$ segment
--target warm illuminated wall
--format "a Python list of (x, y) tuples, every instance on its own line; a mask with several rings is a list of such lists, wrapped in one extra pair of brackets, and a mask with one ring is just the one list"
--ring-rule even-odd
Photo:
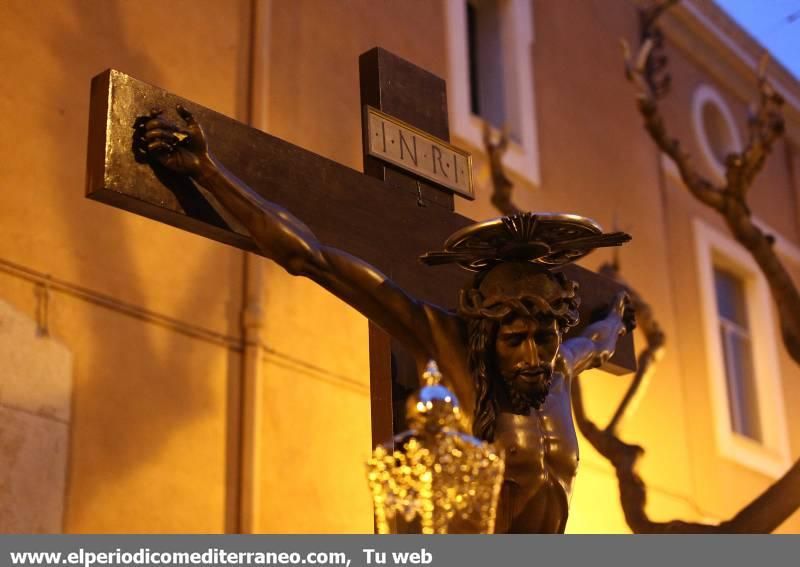
[[(74, 353), (74, 394), (63, 530), (74, 532), (215, 532), (237, 528), (239, 510), (254, 499), (252, 529), (259, 531), (371, 531), (373, 522), (362, 465), (371, 448), (365, 319), (307, 282), (292, 279), (272, 264), (262, 262), (264, 284), (260, 424), (256, 477), (258, 491), (240, 494), (238, 461), (242, 356), (238, 349), (243, 303), (243, 253), (83, 199), (89, 79), (111, 66), (231, 116), (246, 119), (250, 84), (251, 2), (108, 3), (85, 1), (57, 3), (44, 18), (37, 7), (21, 2), (4, 3), (0, 18), (14, 24), (1, 38), (6, 74), (25, 86), (0, 95), (0, 114), (11, 119), (0, 138), (4, 154), (15, 156), (1, 171), (3, 184), (18, 190), (3, 192), (0, 257), (73, 286), (88, 288), (90, 300), (104, 294), (113, 300), (105, 309), (69, 293), (51, 291), (48, 316), (52, 333)], [(285, 138), (354, 167), (360, 167), (360, 148), (357, 55), (378, 43), (430, 67), (435, 53), (410, 37), (427, 25), (433, 36), (438, 26), (438, 7), (419, 1), (415, 16), (398, 7), (389, 15), (365, 1), (359, 5), (286, 3), (276, 6), (269, 32), (270, 130)], [(0, 271), (0, 297), (33, 318), (38, 307), (32, 281)], [(174, 318), (174, 326), (144, 322), (121, 312), (120, 302)], [(199, 340), (180, 332), (182, 326), (211, 330), (229, 343)]]
[(0, 359), (2, 366), (0, 399), (0, 532), (57, 533), (61, 531), (64, 508), (71, 411), (72, 377), (73, 360), (70, 352), (63, 344), (47, 335), (48, 323), (44, 316), (34, 321), (4, 301), (0, 301)]
[[(109, 297), (229, 336), (238, 334), (242, 253), (83, 198), (90, 77), (111, 66), (178, 92), (232, 116), (242, 114), (245, 48), (239, 38), (247, 31), (247, 2), (104, 2), (75, 0), (48, 3), (46, 11), (39, 4), (20, 1), (3, 2), (0, 6), (2, 61), (6, 83), (0, 98), (2, 165), (0, 169), (0, 258)], [(56, 290), (49, 295), (50, 334), (72, 352), (73, 391), (63, 529), (70, 532), (217, 532), (225, 529), (228, 389), (237, 379), (238, 354), (227, 347), (205, 342)], [(33, 283), (0, 270), (0, 298), (33, 319), (38, 305)]]
[[(49, 323), (52, 336), (72, 353), (73, 395), (63, 530), (73, 532), (215, 532), (238, 529), (240, 509), (252, 507), (254, 532), (369, 532), (373, 527), (362, 462), (370, 450), (367, 332), (365, 319), (309, 282), (290, 277), (274, 264), (260, 261), (260, 288), (245, 290), (243, 253), (83, 198), (89, 79), (112, 66), (241, 120), (247, 119), (252, 60), (259, 74), (263, 126), (279, 137), (357, 169), (362, 167), (357, 55), (378, 44), (444, 77), (448, 76), (446, 17), (443, 1), (373, 2), (367, 0), (262, 2), (261, 50), (251, 54), (251, 2), (102, 2), (89, 0), (52, 3), (46, 16), (34, 5), (17, 0), (0, 4), (0, 21), (14, 22), (0, 38), (0, 61), (20, 87), (0, 93), (0, 151), (15, 158), (0, 165), (0, 258), (179, 321), (174, 326), (147, 322), (60, 291), (50, 292)], [(770, 480), (717, 457), (708, 414), (705, 346), (694, 338), (700, 309), (690, 224), (695, 215), (720, 224), (665, 175), (658, 155), (641, 129), (630, 86), (623, 79), (617, 39), (638, 37), (638, 19), (630, 2), (597, 0), (580, 3), (533, 2), (533, 65), (541, 183), (518, 178), (514, 198), (523, 209), (579, 212), (635, 235), (622, 254), (624, 273), (634, 286), (645, 291), (669, 339), (667, 353), (637, 413), (622, 428), (623, 437), (648, 449), (641, 470), (650, 490), (648, 510), (655, 520), (725, 518), (765, 487)], [(568, 528), (569, 532), (625, 532), (613, 471), (585, 442)], [(240, 323), (246, 297), (260, 304), (263, 346), (259, 352), (254, 491), (243, 490), (239, 462), (242, 364)], [(697, 82), (712, 80), (740, 113), (745, 108), (739, 89), (720, 83), (698, 59), (672, 49), (673, 92), (664, 109), (677, 134), (695, 151), (688, 113), (689, 98)], [(797, 211), (786, 205), (797, 198), (779, 147), (754, 191), (768, 192), (755, 211), (786, 238), (800, 245)], [(602, 424), (627, 386), (627, 379), (594, 371), (583, 378), (589, 414)], [(31, 281), (0, 270), (0, 299), (32, 320), (40, 306)], [(486, 168), (479, 151), (475, 156), (480, 198), (470, 205), (459, 201), (458, 211), (478, 219), (497, 216), (488, 201)], [(787, 409), (800, 403), (800, 388), (790, 381), (797, 369), (781, 354)], [(181, 332), (181, 325), (212, 330), (224, 340), (201, 340)], [(792, 455), (800, 455), (800, 421), (790, 413)], [(598, 251), (585, 264), (593, 268), (611, 256)], [(800, 532), (797, 513), (781, 530)], [(794, 171), (800, 171), (795, 144)]]
[[(267, 385), (262, 408), (267, 418), (265, 426), (262, 494), (258, 500), (258, 530), (270, 532), (371, 532), (373, 528), (371, 505), (366, 487), (364, 463), (371, 449), (369, 410), (369, 373), (366, 319), (309, 282), (289, 277), (281, 269), (269, 266), (265, 280), (265, 342), (281, 354), (306, 361), (317, 369), (287, 362), (283, 356), (266, 355), (264, 371)], [(271, 2), (269, 57), (269, 132), (355, 169), (362, 167), (358, 55), (379, 45), (440, 75), (444, 73), (441, 7), (435, 2), (418, 1), (390, 4), (365, 0), (344, 2), (301, 1), (289, 3)]]

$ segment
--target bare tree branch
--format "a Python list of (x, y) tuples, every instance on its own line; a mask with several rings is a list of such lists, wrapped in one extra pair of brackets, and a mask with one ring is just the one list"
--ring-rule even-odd
[(601, 267), (600, 272), (626, 286), (636, 309), (638, 328), (645, 334), (646, 346), (638, 358), (639, 368), (633, 381), (607, 426), (602, 430), (586, 416), (579, 380), (574, 383), (572, 397), (576, 420), (579, 430), (598, 452), (611, 462), (615, 468), (619, 484), (621, 501), (626, 521), (634, 533), (771, 533), (800, 506), (800, 462), (796, 463), (783, 477), (731, 519), (716, 525), (679, 521), (653, 522), (646, 513), (646, 485), (637, 472), (638, 461), (645, 454), (642, 447), (623, 442), (617, 435), (618, 426), (625, 413), (630, 411), (629, 401), (636, 395), (643, 395), (643, 377), (653, 374), (657, 362), (663, 354), (665, 339), (664, 333), (654, 317), (652, 309), (621, 277), (619, 263), (615, 261)]
[(630, 400), (643, 394), (646, 377), (653, 374), (656, 362), (663, 356), (665, 336), (654, 316), (651, 306), (621, 278), (619, 263), (615, 262), (601, 266), (600, 272), (627, 287), (636, 311), (638, 328), (644, 333), (646, 345), (638, 358), (638, 370), (629, 388), (607, 426), (603, 430), (587, 417), (581, 392), (580, 379), (573, 384), (572, 398), (576, 422), (579, 430), (598, 452), (611, 462), (615, 469), (618, 479), (621, 502), (626, 521), (634, 533), (771, 533), (800, 506), (800, 461), (796, 463), (783, 477), (729, 520), (716, 525), (679, 521), (653, 522), (646, 513), (646, 485), (637, 472), (637, 464), (645, 452), (642, 447), (626, 443), (617, 436), (618, 425), (625, 414), (631, 411)]
[[(653, 50), (657, 46), (652, 27), (650, 32), (645, 32), (645, 39), (636, 54), (632, 54), (630, 47), (625, 40), (621, 40), (625, 65), (625, 75), (637, 90), (637, 106), (644, 119), (646, 129), (657, 146), (674, 161), (684, 182), (694, 196), (707, 205), (721, 212), (724, 204), (723, 189), (718, 187), (695, 170), (691, 164), (689, 155), (683, 151), (678, 140), (670, 136), (658, 107), (658, 99), (666, 93), (657, 89), (654, 85), (664, 85), (668, 80), (654, 76), (654, 68), (649, 66), (647, 62), (653, 57)], [(656, 20), (644, 16), (643, 20), (653, 26)], [(663, 65), (658, 67), (659, 72), (665, 68), (666, 59), (662, 56)], [(657, 8), (674, 3), (670, 1), (657, 5)]]
[[(660, 3), (643, 14), (643, 43), (635, 57), (623, 42), (626, 76), (636, 88), (638, 108), (644, 120), (646, 129), (657, 146), (674, 161), (685, 185), (695, 197), (722, 215), (737, 240), (750, 251), (768, 281), (780, 316), (784, 342), (794, 360), (800, 363), (800, 294), (772, 248), (773, 239), (754, 225), (745, 199), (756, 175), (761, 169), (775, 142), (783, 132), (783, 121), (780, 111), (782, 101), (766, 80), (766, 59), (762, 60), (758, 82), (760, 97), (756, 110), (750, 115), (748, 144), (742, 152), (728, 156), (726, 163), (726, 185), (718, 188), (697, 172), (677, 140), (670, 137), (658, 108), (658, 101), (665, 93), (664, 87), (670, 81), (653, 77), (666, 69), (666, 57), (659, 56), (656, 63), (652, 63), (654, 46), (661, 46), (661, 36), (656, 27), (658, 17), (676, 1), (668, 0)], [(607, 427), (601, 431), (586, 415), (578, 379), (573, 386), (573, 402), (578, 428), (586, 438), (616, 469), (623, 511), (627, 522), (635, 533), (770, 533), (800, 507), (800, 461), (796, 462), (782, 477), (731, 519), (716, 525), (678, 521), (652, 522), (646, 512), (646, 486), (636, 470), (638, 461), (645, 452), (641, 447), (623, 442), (616, 434), (618, 425), (643, 381), (641, 377), (650, 372), (663, 351), (664, 336), (649, 307), (635, 291), (631, 289), (631, 297), (641, 311), (637, 313), (647, 344), (639, 359), (640, 369)], [(617, 262), (603, 267), (606, 274), (620, 281), (619, 266)]]
[(716, 525), (679, 521), (655, 522), (650, 519), (645, 510), (647, 497), (646, 486), (637, 471), (638, 460), (644, 455), (643, 447), (626, 443), (607, 428), (603, 430), (587, 418), (581, 393), (580, 380), (573, 382), (572, 399), (576, 422), (580, 431), (596, 450), (614, 466), (618, 479), (621, 503), (626, 520), (633, 533), (770, 533), (778, 527), (800, 507), (800, 461), (796, 462), (782, 477), (731, 519)]
[[(647, 131), (657, 146), (673, 160), (685, 185), (696, 198), (721, 214), (735, 237), (752, 255), (767, 279), (779, 314), (784, 343), (794, 361), (800, 363), (800, 294), (773, 249), (774, 239), (759, 229), (753, 222), (746, 201), (747, 193), (784, 128), (780, 107), (783, 101), (766, 80), (766, 57), (762, 62), (758, 78), (759, 102), (750, 115), (748, 144), (741, 152), (727, 156), (725, 186), (717, 186), (700, 174), (691, 164), (689, 156), (669, 134), (658, 107), (658, 100), (666, 94), (670, 83), (666, 70), (667, 60), (659, 51), (664, 42), (656, 26), (659, 17), (679, 0), (663, 0), (642, 14), (642, 44), (637, 53), (633, 55), (628, 43), (622, 42), (627, 77), (637, 90), (637, 105)], [(627, 288), (636, 312), (639, 329), (644, 333), (646, 345), (638, 356), (638, 371), (606, 427), (600, 429), (586, 414), (579, 378), (573, 382), (572, 399), (576, 425), (588, 442), (614, 466), (618, 480), (621, 504), (626, 521), (634, 533), (771, 533), (800, 507), (800, 461), (796, 462), (781, 478), (729, 520), (716, 525), (682, 521), (654, 522), (646, 512), (647, 492), (645, 483), (637, 471), (638, 460), (645, 454), (642, 447), (621, 441), (617, 433), (621, 421), (632, 412), (635, 400), (642, 395), (659, 359), (663, 356), (666, 338), (649, 304), (622, 279), (617, 257), (614, 262), (601, 266), (601, 272), (623, 284)], [(490, 160), (494, 190), (491, 203), (505, 214), (518, 211), (511, 202), (512, 184), (504, 172), (502, 160), (507, 138), (493, 142), (487, 125), (484, 140)]]
[(604, 431), (608, 434), (616, 434), (619, 425), (626, 414), (633, 411), (631, 404), (636, 399), (640, 399), (645, 393), (656, 364), (663, 357), (666, 339), (665, 335), (655, 317), (651, 306), (621, 277), (618, 258), (614, 262), (601, 265), (599, 272), (623, 285), (627, 291), (636, 314), (637, 328), (643, 333), (646, 343), (645, 347), (639, 354), (637, 360), (637, 370), (631, 383)]
[[(666, 83), (663, 76), (666, 66), (666, 57), (655, 52), (655, 46), (661, 46), (661, 35), (656, 26), (659, 17), (676, 0), (666, 0), (656, 4), (643, 14), (642, 44), (635, 56), (627, 44), (623, 42), (626, 76), (634, 86), (637, 93), (637, 106), (644, 120), (645, 129), (659, 148), (673, 160), (685, 185), (696, 198), (721, 214), (735, 237), (751, 254), (758, 264), (768, 282), (779, 314), (783, 340), (788, 352), (795, 362), (800, 363), (800, 294), (774, 250), (772, 237), (763, 233), (753, 222), (746, 198), (756, 176), (784, 130), (784, 123), (781, 111), (783, 100), (773, 89), (766, 77), (766, 57), (762, 60), (758, 78), (759, 100), (754, 110), (750, 113), (748, 143), (741, 152), (730, 154), (726, 160), (725, 186), (717, 186), (702, 175), (692, 165), (688, 154), (681, 149), (679, 141), (669, 135), (658, 105), (659, 98), (667, 93), (657, 90)], [(654, 65), (649, 63), (655, 56), (659, 62)]]
[(730, 190), (744, 197), (751, 186), (755, 176), (762, 168), (765, 160), (771, 151), (774, 143), (784, 133), (784, 123), (781, 111), (783, 100), (781, 96), (775, 92), (767, 80), (766, 71), (769, 58), (766, 52), (761, 60), (758, 77), (759, 101), (754, 110), (751, 110), (748, 122), (748, 142), (741, 154), (732, 156), (727, 165), (727, 170), (735, 175), (728, 175), (728, 186)]
[(502, 130), (497, 139), (493, 136), (492, 129), (488, 122), (484, 122), (483, 141), (488, 158), (493, 189), (491, 203), (504, 215), (511, 215), (521, 212), (511, 200), (511, 196), (513, 189), (513, 183), (507, 176), (503, 162), (503, 157), (508, 148), (509, 137), (507, 129)]

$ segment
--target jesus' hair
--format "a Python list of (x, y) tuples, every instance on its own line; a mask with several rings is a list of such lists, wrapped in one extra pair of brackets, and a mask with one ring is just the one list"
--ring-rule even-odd
[(496, 418), (499, 411), (496, 392), (498, 382), (495, 361), (495, 344), (499, 327), (504, 322), (519, 316), (549, 319), (555, 319), (562, 335), (577, 324), (579, 299), (577, 295), (577, 284), (560, 273), (553, 273), (527, 263), (513, 263), (517, 265), (504, 264), (477, 274), (471, 288), (462, 292), (459, 310), (460, 315), (468, 319), (468, 364), (476, 387), (476, 401), (472, 433), (477, 437), (489, 441), (493, 440)]

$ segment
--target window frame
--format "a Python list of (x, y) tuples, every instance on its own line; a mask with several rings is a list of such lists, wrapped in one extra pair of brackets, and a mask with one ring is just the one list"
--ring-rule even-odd
[[(777, 348), (777, 336), (770, 291), (764, 276), (748, 252), (739, 243), (697, 218), (693, 221), (706, 351), (708, 384), (711, 396), (716, 445), (721, 456), (772, 478), (779, 478), (791, 464), (791, 460), (782, 383)], [(730, 400), (728, 396), (724, 355), (720, 335), (720, 324), (714, 276), (714, 267), (726, 270), (741, 278), (744, 288), (748, 324), (751, 340), (754, 381), (757, 393), (759, 421), (763, 441), (759, 442), (733, 431), (730, 416)]]
[[(533, 6), (530, 0), (497, 0), (501, 7), (501, 38), (505, 70), (514, 70), (507, 73), (505, 95), (508, 120), (520, 125), (520, 141), (510, 140), (504, 163), (509, 170), (536, 185), (540, 185), (540, 173), (532, 49), (534, 42), (533, 17)], [(448, 99), (451, 133), (454, 142), (462, 144), (474, 151), (483, 152), (483, 119), (471, 113), (468, 36), (467, 25), (467, 0), (444, 0), (447, 34), (448, 62)]]

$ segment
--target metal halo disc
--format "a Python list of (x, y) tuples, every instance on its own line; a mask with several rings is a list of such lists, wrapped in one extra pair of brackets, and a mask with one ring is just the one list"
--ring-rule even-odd
[(602, 229), (595, 221), (579, 215), (558, 213), (525, 213), (508, 217), (503, 217), (471, 225), (460, 230), (449, 237), (445, 243), (444, 252), (469, 252), (473, 260), (456, 262), (462, 267), (471, 271), (479, 271), (503, 261), (521, 260), (548, 267), (556, 267), (578, 260), (591, 252), (594, 248), (574, 250), (568, 248), (552, 251), (559, 243), (602, 234)]

